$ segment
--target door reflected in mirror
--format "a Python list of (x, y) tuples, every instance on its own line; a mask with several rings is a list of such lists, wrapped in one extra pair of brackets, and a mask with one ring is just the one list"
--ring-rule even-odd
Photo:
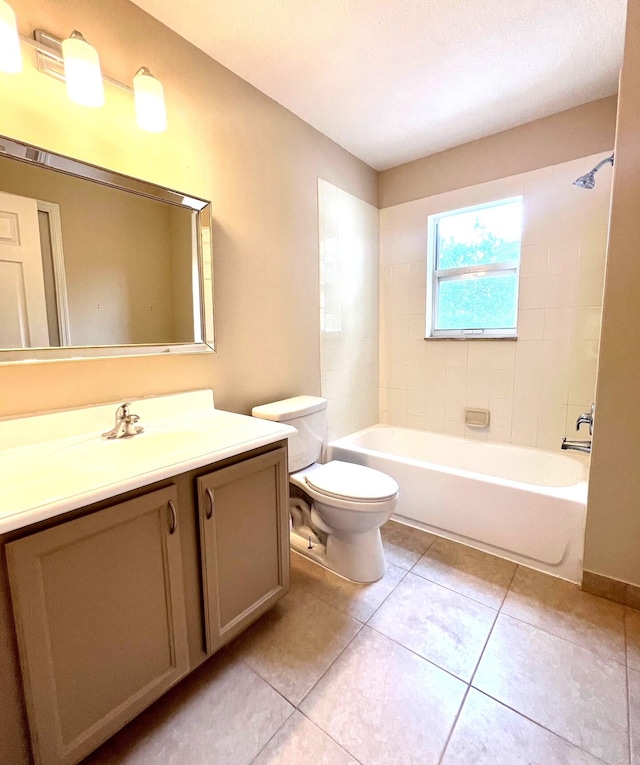
[[(203, 292), (212, 290), (211, 274), (203, 274), (203, 265), (210, 269), (209, 203), (0, 138), (0, 229), (0, 349), (15, 351), (11, 359), (40, 357), (34, 350), (99, 347), (122, 348), (159, 346), (158, 351), (175, 350), (174, 346), (206, 346), (212, 342), (212, 319), (204, 314), (212, 308), (212, 296)], [(77, 175), (86, 168), (86, 178)]]

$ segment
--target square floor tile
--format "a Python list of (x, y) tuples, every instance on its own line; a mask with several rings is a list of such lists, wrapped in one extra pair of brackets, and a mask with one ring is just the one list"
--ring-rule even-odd
[(388, 521), (381, 529), (384, 552), (387, 562), (404, 569), (409, 570), (436, 539), (436, 535), (393, 521)]
[(502, 608), (502, 612), (539, 627), (591, 650), (603, 657), (625, 663), (624, 606), (582, 591), (574, 584), (519, 566)]
[(436, 765), (443, 749), (466, 690), (465, 684), (394, 642), (365, 626), (300, 706), (307, 716), (364, 765)]
[(516, 568), (516, 564), (467, 546), (452, 542), (443, 538), (438, 538), (414, 566), (412, 572), (494, 608), (499, 608), (507, 591)]
[(213, 657), (112, 738), (109, 743), (115, 752), (113, 765), (147, 765), (158, 763), (168, 765), (248, 765), (292, 713), (293, 709), (279, 694), (246, 665), (225, 653)]
[(304, 697), (362, 626), (359, 622), (308, 593), (295, 591), (290, 593), (237, 640), (233, 646), (241, 658), (265, 680), (295, 705)]
[(477, 664), (497, 614), (495, 610), (409, 572), (369, 621), (370, 626), (464, 680), (469, 681)]
[(627, 607), (625, 610), (627, 653), (627, 662), (630, 668), (640, 671), (640, 611)]
[(357, 619), (362, 622), (366, 622), (406, 573), (404, 569), (388, 564), (385, 576), (376, 582), (365, 584), (351, 582), (298, 554), (291, 553), (291, 582), (293, 590), (304, 590)]
[(472, 688), (468, 695), (443, 759), (441, 765), (603, 765), (601, 761), (558, 736)]
[(628, 671), (629, 697), (630, 734), (631, 746), (631, 765), (640, 765), (640, 672), (630, 669)]
[(299, 765), (306, 762), (310, 765), (359, 765), (356, 761), (328, 736), (297, 710), (284, 724), (255, 759), (251, 765)]
[(629, 761), (626, 680), (626, 668), (615, 661), (604, 659), (589, 650), (501, 613), (492, 632), (473, 682), (474, 686), (611, 765), (626, 765)]

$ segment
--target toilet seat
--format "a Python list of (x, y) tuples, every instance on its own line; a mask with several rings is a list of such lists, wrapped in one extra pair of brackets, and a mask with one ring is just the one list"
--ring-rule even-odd
[(335, 460), (318, 467), (304, 477), (305, 482), (309, 488), (325, 496), (357, 503), (369, 504), (388, 501), (398, 495), (398, 485), (394, 479), (378, 470), (355, 464)]

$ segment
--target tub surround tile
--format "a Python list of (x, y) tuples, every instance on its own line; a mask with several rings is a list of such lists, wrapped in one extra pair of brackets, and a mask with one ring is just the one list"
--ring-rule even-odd
[(630, 736), (631, 758), (631, 765), (640, 765), (640, 673), (629, 668), (628, 673), (629, 699)]
[(441, 765), (602, 765), (602, 761), (585, 752), (574, 745), (472, 688), (466, 700), (443, 759)]
[(439, 537), (414, 566), (412, 572), (480, 602), (493, 608), (499, 608), (505, 596), (517, 566), (513, 563), (467, 546)]
[(467, 682), (471, 679), (498, 612), (493, 609), (409, 572), (402, 581), (368, 622), (369, 626)]
[(361, 627), (359, 622), (319, 599), (305, 592), (294, 591), (290, 593), (240, 637), (234, 644), (234, 649), (243, 661), (293, 704), (298, 704), (352, 639)]
[(625, 610), (626, 634), (627, 652), (627, 663), (629, 667), (640, 672), (640, 611), (627, 607)]
[(315, 765), (359, 765), (356, 761), (327, 735), (300, 713), (296, 711), (284, 724), (256, 758), (252, 761), (252, 765), (298, 765), (303, 762), (311, 762)]
[(611, 765), (625, 765), (629, 762), (626, 675), (626, 668), (614, 661), (605, 659), (582, 647), (501, 613), (492, 632), (473, 682), (475, 687)]
[(437, 538), (435, 535), (394, 521), (390, 521), (380, 528), (386, 562), (409, 571)]
[(365, 626), (300, 706), (301, 711), (364, 765), (437, 765), (465, 694), (465, 684), (394, 642)]
[(297, 591), (304, 590), (361, 622), (365, 623), (405, 575), (405, 570), (388, 563), (386, 575), (376, 582), (366, 584), (356, 583), (339, 576), (299, 554), (291, 553), (291, 587)]
[(293, 709), (277, 692), (242, 662), (225, 652), (208, 661), (112, 738), (109, 743), (116, 754), (115, 759), (106, 761), (113, 765), (147, 765), (154, 762), (166, 765), (209, 765), (214, 762), (218, 765), (248, 765), (292, 713)]
[(624, 607), (582, 591), (571, 583), (519, 566), (502, 608), (503, 612), (589, 649), (601, 656), (625, 664), (625, 642)]

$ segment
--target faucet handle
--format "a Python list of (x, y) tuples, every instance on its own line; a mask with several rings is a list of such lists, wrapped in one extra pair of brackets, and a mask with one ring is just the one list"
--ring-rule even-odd
[(589, 428), (589, 434), (593, 436), (593, 430), (595, 410), (595, 403), (593, 403), (589, 413), (582, 413), (578, 418), (576, 422), (576, 431), (580, 431), (579, 430), (582, 424), (587, 424)]

